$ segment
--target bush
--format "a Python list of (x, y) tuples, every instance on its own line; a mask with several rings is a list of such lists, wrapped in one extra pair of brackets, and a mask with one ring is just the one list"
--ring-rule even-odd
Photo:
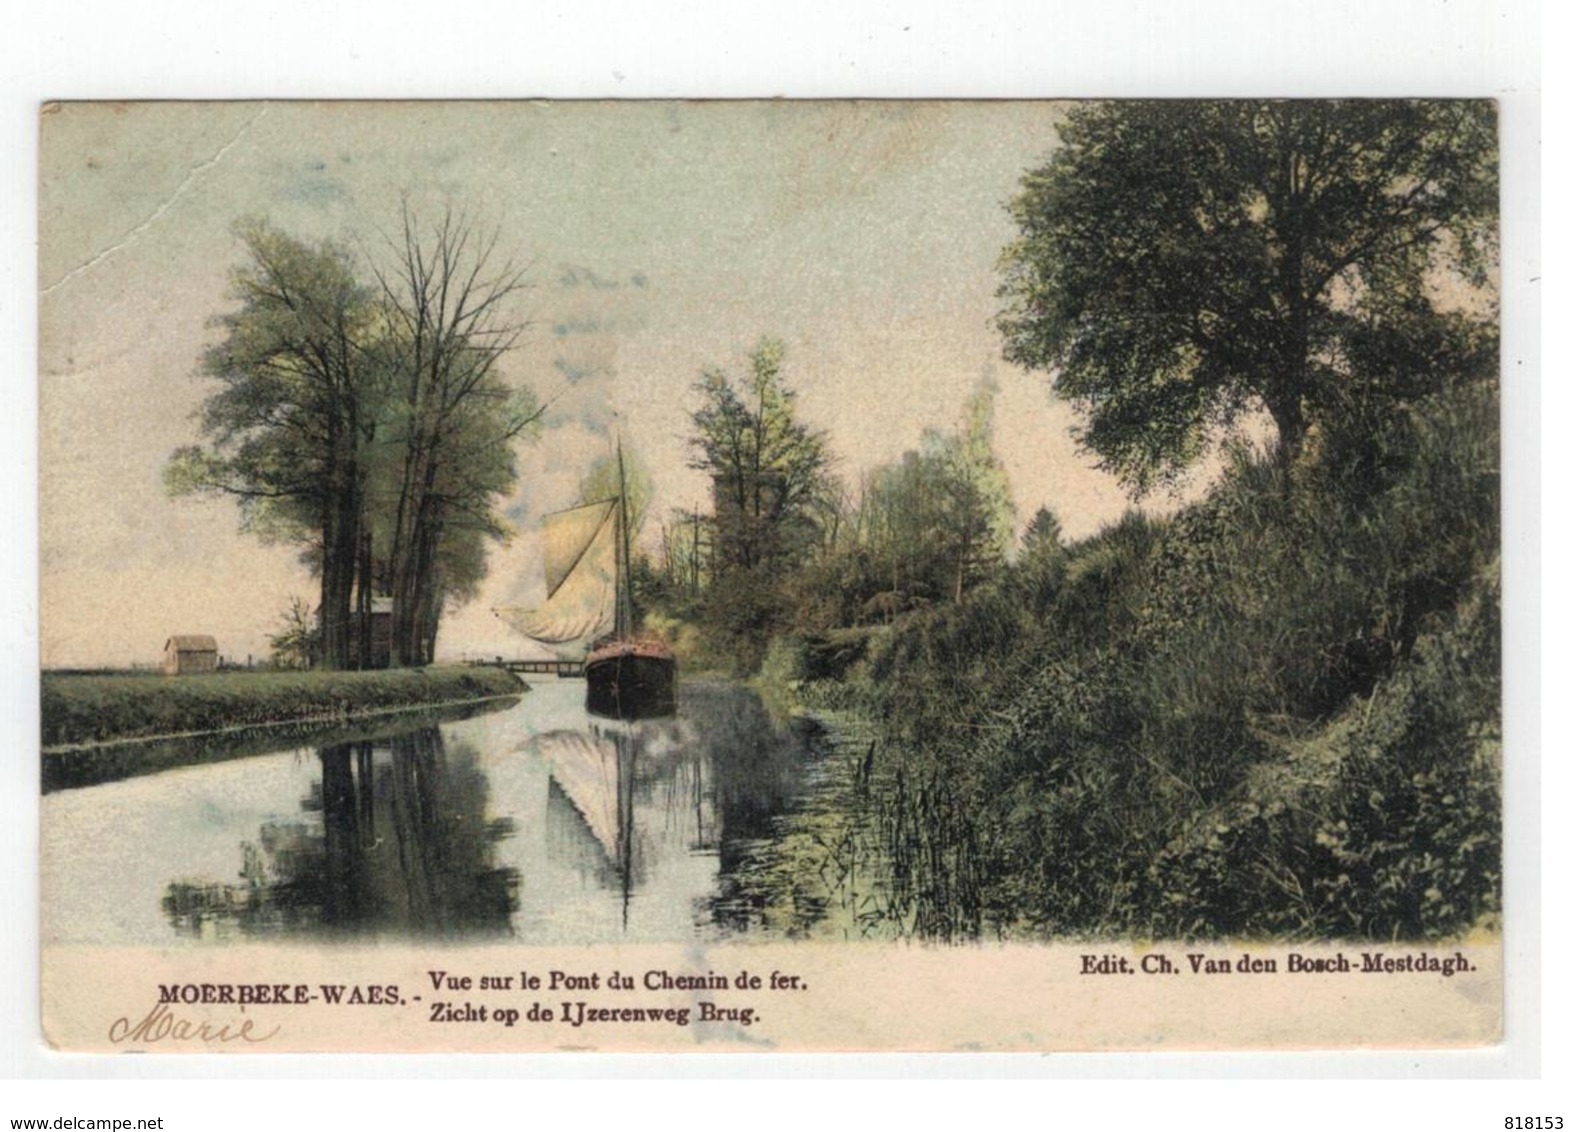
[(996, 934), (1437, 938), (1497, 915), (1500, 897), (1498, 488), (1494, 385), (1474, 384), (1324, 423), (1291, 469), (1241, 449), (1212, 493), (1166, 522), (1131, 514), (1095, 537), (1007, 571), (997, 585), (961, 603), (916, 614), (869, 640), (852, 682), (892, 743), (881, 748), (876, 805), (901, 921), (928, 935)]
[(1450, 625), (1417, 641), (1413, 660), (1374, 695), (1364, 721), (1349, 737), (1324, 820), (1317, 830), (1312, 888), (1330, 932), (1382, 938), (1433, 938), (1457, 933), (1500, 912), (1501, 844), (1499, 649), (1499, 573), (1494, 565), (1476, 585)]

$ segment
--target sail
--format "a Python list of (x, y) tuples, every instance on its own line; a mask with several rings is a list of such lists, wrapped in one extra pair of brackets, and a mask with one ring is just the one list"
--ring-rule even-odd
[(544, 561), (548, 598), (552, 597), (576, 568), (588, 555), (597, 537), (602, 531), (616, 504), (616, 500), (606, 500), (546, 515), (543, 521)]
[(546, 516), (543, 527), (548, 598), (545, 604), (535, 609), (503, 608), (494, 611), (509, 625), (526, 636), (549, 645), (591, 640), (608, 632), (614, 626), (617, 561), (617, 524), (610, 520), (617, 506), (614, 500), (595, 503)]

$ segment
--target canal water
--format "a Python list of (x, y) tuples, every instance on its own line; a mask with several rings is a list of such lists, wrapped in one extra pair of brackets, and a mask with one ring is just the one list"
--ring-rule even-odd
[(811, 934), (830, 902), (801, 881), (833, 868), (814, 829), (847, 761), (828, 732), (809, 719), (773, 721), (753, 692), (731, 685), (688, 684), (676, 718), (619, 724), (586, 714), (582, 682), (546, 680), (509, 707), (452, 723), (414, 723), (403, 733), (259, 755), (53, 792), (42, 797), (43, 940), (47, 944), (206, 946), (255, 939), (513, 940), (538, 944), (684, 941)]

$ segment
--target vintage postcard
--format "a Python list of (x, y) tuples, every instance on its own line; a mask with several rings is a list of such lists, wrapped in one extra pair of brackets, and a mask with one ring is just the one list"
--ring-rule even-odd
[(1502, 830), (1499, 206), (1496, 106), (1483, 100), (50, 103), (40, 120), (41, 1028), (66, 1051), (1059, 1051), (1483, 1047), (1503, 1036)]

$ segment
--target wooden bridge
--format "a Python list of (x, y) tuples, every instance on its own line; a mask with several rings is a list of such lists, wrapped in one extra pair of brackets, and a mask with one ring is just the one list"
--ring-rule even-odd
[(470, 667), (498, 667), (517, 674), (554, 675), (560, 678), (583, 678), (583, 662), (574, 660), (508, 659), (499, 656), (489, 659), (471, 659), (464, 662)]

